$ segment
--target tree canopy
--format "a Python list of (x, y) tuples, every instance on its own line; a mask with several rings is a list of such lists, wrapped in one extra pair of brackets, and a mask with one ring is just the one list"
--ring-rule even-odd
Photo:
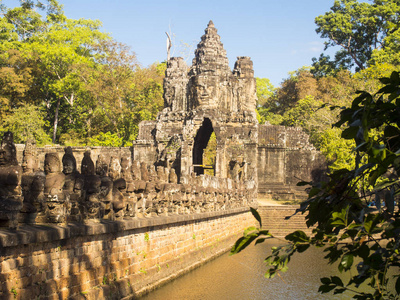
[[(319, 76), (331, 74), (336, 71), (342, 69), (350, 69), (354, 67), (358, 71), (366, 68), (372, 63), (388, 59), (393, 63), (398, 64), (398, 44), (400, 17), (400, 3), (395, 0), (375, 0), (371, 3), (354, 0), (336, 0), (330, 10), (324, 14), (315, 18), (315, 22), (317, 26), (316, 32), (323, 38), (328, 39), (325, 43), (325, 50), (331, 47), (340, 47), (332, 61), (329, 56), (323, 54), (317, 59), (313, 58), (314, 74)], [(397, 54), (392, 59), (391, 54)]]
[[(12, 127), (9, 122), (10, 116), (31, 104), (39, 109), (43, 118), (42, 129), (45, 134), (52, 137), (52, 143), (75, 144), (86, 144), (99, 143), (105, 137), (110, 137), (111, 145), (118, 146), (129, 144), (137, 136), (138, 124), (141, 120), (154, 119), (162, 104), (162, 91), (163, 67), (156, 64), (147, 68), (142, 68), (136, 59), (136, 55), (127, 46), (117, 42), (101, 31), (101, 22), (97, 20), (70, 19), (64, 14), (63, 7), (55, 0), (48, 0), (47, 2), (31, 1), (20, 1), (20, 6), (13, 8), (1, 7), (2, 16), (0, 20), (2, 27), (0, 35), (0, 115), (3, 119), (2, 130), (6, 130)], [(16, 138), (22, 141), (24, 136), (19, 137), (17, 132)]]

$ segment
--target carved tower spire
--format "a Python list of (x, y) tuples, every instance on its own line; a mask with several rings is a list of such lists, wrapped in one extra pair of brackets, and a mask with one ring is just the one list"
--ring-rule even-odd
[(195, 57), (193, 60), (193, 66), (192, 70), (194, 74), (209, 73), (213, 75), (226, 75), (230, 73), (229, 64), (226, 51), (221, 43), (221, 39), (212, 21), (210, 20), (203, 36), (195, 51)]

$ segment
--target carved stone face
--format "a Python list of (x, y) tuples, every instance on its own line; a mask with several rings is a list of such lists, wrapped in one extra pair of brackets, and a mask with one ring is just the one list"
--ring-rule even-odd
[(2, 148), (0, 150), (0, 166), (3, 165), (9, 165), (13, 163), (15, 154), (13, 152), (11, 148), (6, 145), (7, 146), (2, 146)]
[(72, 160), (68, 159), (66, 160), (64, 160), (63, 165), (63, 173), (67, 175), (70, 174), (71, 174), (75, 171), (74, 168), (74, 162)]
[(3, 166), (7, 164), (7, 158), (6, 151), (4, 149), (0, 149), (0, 166)]
[(212, 77), (207, 77), (203, 76), (199, 75), (201, 76), (196, 77), (194, 83), (194, 97), (199, 106), (206, 106), (215, 104), (217, 96), (217, 84), (216, 80)]
[(94, 175), (95, 171), (94, 168), (94, 164), (90, 156), (90, 151), (86, 151), (84, 154), (84, 158), (82, 159), (81, 166), (81, 174), (84, 175)]
[(46, 175), (53, 173), (57, 173), (60, 172), (60, 163), (58, 157), (54, 156), (56, 155), (46, 154), (44, 164), (44, 170)]
[(108, 170), (108, 166), (106, 162), (105, 162), (101, 156), (99, 156), (98, 160), (96, 162), (96, 174), (100, 176), (107, 176)]
[(114, 157), (111, 157), (110, 164), (109, 172), (109, 176), (114, 179), (117, 179), (119, 176), (121, 171), (121, 167), (120, 163), (118, 159)]
[(122, 159), (121, 157), (121, 161), (120, 163), (121, 167), (121, 171), (124, 170), (122, 171), (127, 171), (130, 167), (131, 163), (130, 158), (127, 158), (123, 157)]
[(25, 155), (22, 164), (22, 168), (24, 173), (28, 173), (33, 171), (35, 168), (35, 158), (33, 156), (29, 155)]

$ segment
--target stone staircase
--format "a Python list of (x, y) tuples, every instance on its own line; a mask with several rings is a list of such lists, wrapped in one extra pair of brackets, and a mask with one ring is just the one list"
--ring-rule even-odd
[(285, 220), (285, 217), (293, 215), (299, 206), (297, 205), (272, 205), (270, 206), (259, 206), (257, 210), (261, 216), (262, 224), (262, 228), (268, 230), (276, 237), (284, 237), (288, 234), (292, 232), (298, 230), (303, 230), (306, 234), (310, 234), (313, 228), (307, 228), (305, 221), (305, 215), (299, 213), (287, 220)]

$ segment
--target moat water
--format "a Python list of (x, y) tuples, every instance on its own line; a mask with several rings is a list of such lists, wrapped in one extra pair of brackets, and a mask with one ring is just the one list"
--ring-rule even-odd
[[(257, 246), (251, 245), (245, 250), (238, 254), (231, 256), (227, 253), (182, 276), (141, 298), (141, 300), (196, 299), (217, 300), (226, 299), (312, 299), (352, 299), (352, 294), (343, 295), (323, 294), (317, 293), (320, 285), (320, 277), (338, 275), (337, 265), (330, 265), (323, 259), (324, 253), (319, 249), (314, 248), (293, 257), (289, 264), (289, 270), (285, 273), (272, 279), (264, 278), (266, 267), (263, 261), (271, 252), (271, 247), (278, 245), (278, 241), (271, 240)], [(344, 282), (348, 280), (340, 274)]]

